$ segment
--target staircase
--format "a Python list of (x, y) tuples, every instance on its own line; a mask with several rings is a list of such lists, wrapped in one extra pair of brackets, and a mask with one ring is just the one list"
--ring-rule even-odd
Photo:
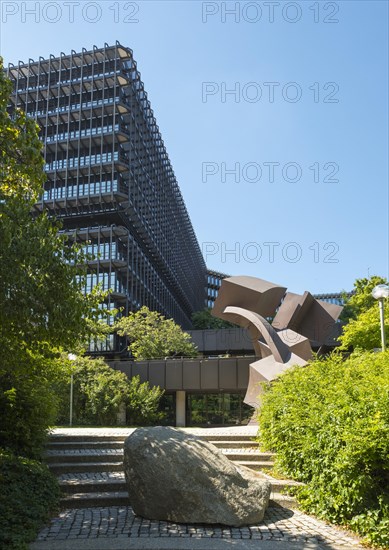
[[(62, 509), (75, 508), (118, 506), (128, 506), (129, 502), (123, 469), (123, 448), (125, 436), (121, 435), (112, 436), (108, 435), (89, 436), (81, 435), (52, 435), (49, 440), (46, 453), (46, 461), (50, 469), (58, 478), (63, 494), (60, 503)], [(274, 454), (259, 452), (257, 443), (249, 436), (243, 435), (213, 435), (202, 437), (218, 447), (223, 454), (239, 468), (248, 468), (255, 472), (256, 476), (270, 480), (272, 487), (271, 501), (292, 508), (295, 504), (294, 499), (281, 493), (283, 489), (300, 484), (289, 480), (280, 480), (272, 478), (269, 474), (274, 464), (273, 460)]]

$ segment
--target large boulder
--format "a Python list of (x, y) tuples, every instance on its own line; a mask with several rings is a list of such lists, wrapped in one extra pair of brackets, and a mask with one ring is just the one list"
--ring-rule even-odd
[(236, 527), (260, 522), (268, 505), (271, 489), (269, 482), (254, 477), (247, 473), (242, 473), (213, 445), (195, 436), (167, 427), (139, 428), (124, 441), (124, 466), (130, 501), (135, 513), (146, 518), (156, 520), (166, 520), (182, 523), (217, 523)]

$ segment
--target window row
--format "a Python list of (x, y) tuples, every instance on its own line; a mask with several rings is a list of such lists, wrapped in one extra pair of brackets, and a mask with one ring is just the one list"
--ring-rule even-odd
[(100, 284), (103, 291), (107, 291), (111, 290), (113, 292), (126, 294), (127, 290), (125, 286), (119, 278), (115, 272), (102, 272), (98, 273), (87, 273), (85, 280), (85, 292), (90, 293), (94, 287)]
[(208, 276), (208, 284), (211, 285), (220, 287), (222, 280), (221, 278), (209, 275)]
[[(70, 168), (85, 167), (92, 165), (114, 161), (119, 160), (119, 152), (115, 151), (114, 153), (110, 152), (106, 152), (84, 156), (78, 157), (73, 157), (61, 159), (56, 160), (45, 164), (45, 170), (47, 171)], [(120, 158), (124, 161), (124, 156)]]
[(116, 241), (108, 242), (96, 243), (90, 243), (82, 247), (83, 252), (89, 255), (95, 259), (104, 260), (118, 260), (125, 261), (126, 258), (122, 250), (120, 250)]
[(89, 347), (88, 351), (91, 352), (101, 352), (114, 351), (115, 349), (115, 339), (113, 334), (109, 334), (104, 340), (91, 340), (89, 343)]
[(43, 106), (32, 112), (28, 112), (27, 114), (32, 117), (39, 116), (47, 114), (49, 115), (58, 113), (63, 112), (73, 111), (97, 106), (110, 104), (119, 102), (119, 97), (118, 96), (114, 97), (107, 97), (103, 99), (98, 99), (91, 101), (87, 101), (80, 103), (74, 103), (63, 105), (57, 106), (47, 109), (47, 102), (42, 102)]
[(109, 133), (119, 130), (119, 124), (114, 125), (110, 124), (102, 127), (96, 127), (88, 128), (66, 132), (57, 133), (53, 135), (46, 138), (46, 142), (49, 143), (57, 141), (77, 138), (91, 136), (100, 135), (105, 133)]
[[(17, 92), (22, 93), (28, 91), (33, 91), (37, 89), (49, 86), (51, 87), (55, 87), (62, 84), (77, 82), (85, 79), (98, 78), (105, 76), (110, 76), (122, 72), (113, 68), (106, 68), (95, 66), (95, 70), (94, 73), (91, 67), (81, 72), (81, 69), (70, 71), (71, 70), (61, 71), (61, 78), (59, 72), (51, 74), (55, 77), (49, 79), (47, 75), (41, 73), (39, 76), (32, 76), (28, 79), (25, 77), (19, 79)], [(27, 80), (29, 85), (27, 86)]]
[(44, 192), (43, 196), (43, 200), (49, 200), (71, 198), (79, 196), (86, 196), (104, 193), (109, 193), (118, 191), (118, 183), (117, 179), (112, 181), (100, 181), (87, 183), (83, 183), (58, 187), (53, 188)]

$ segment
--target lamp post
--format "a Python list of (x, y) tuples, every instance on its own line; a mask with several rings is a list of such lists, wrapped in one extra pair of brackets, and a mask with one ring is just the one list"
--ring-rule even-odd
[[(69, 424), (70, 428), (72, 426), (73, 418), (73, 366), (71, 371), (70, 390), (70, 399), (69, 420)], [(77, 358), (77, 357), (74, 353), (69, 353), (68, 356), (69, 361), (74, 362)]]
[(385, 284), (380, 284), (373, 288), (372, 292), (372, 296), (379, 301), (380, 315), (381, 337), (382, 351), (386, 351), (386, 339), (385, 335), (384, 314), (384, 299), (389, 297), (389, 285)]

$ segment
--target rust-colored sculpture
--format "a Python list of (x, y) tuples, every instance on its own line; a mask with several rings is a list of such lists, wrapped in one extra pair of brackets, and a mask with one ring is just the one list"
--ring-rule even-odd
[[(301, 295), (286, 292), (286, 288), (261, 279), (245, 276), (224, 278), (212, 311), (213, 316), (230, 321), (248, 330), (257, 356), (261, 358), (250, 365), (249, 382), (244, 402), (254, 407), (259, 407), (259, 382), (272, 380), (291, 366), (304, 366), (312, 355), (311, 344), (315, 346), (323, 345), (331, 334), (334, 324), (342, 311), (342, 307), (315, 299), (308, 291)], [(272, 325), (267, 319), (273, 318)]]

